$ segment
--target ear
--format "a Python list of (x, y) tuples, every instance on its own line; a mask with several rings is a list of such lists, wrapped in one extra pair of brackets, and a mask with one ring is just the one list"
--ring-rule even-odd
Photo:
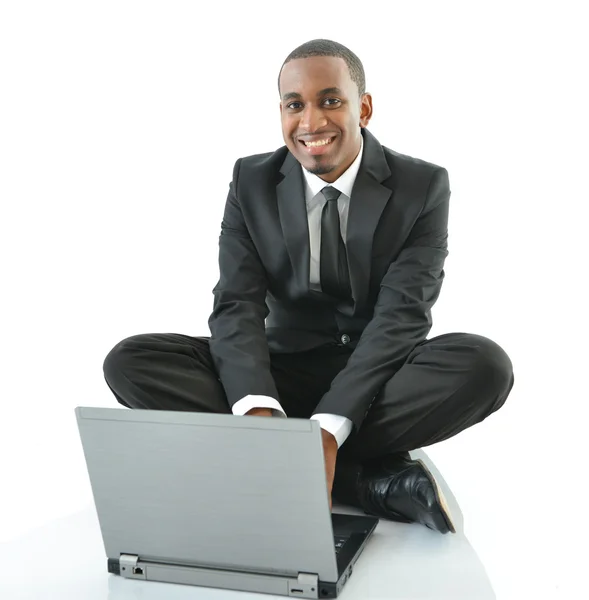
[(360, 119), (359, 124), (361, 128), (366, 128), (372, 116), (373, 109), (372, 104), (372, 96), (368, 93), (364, 93), (360, 100)]

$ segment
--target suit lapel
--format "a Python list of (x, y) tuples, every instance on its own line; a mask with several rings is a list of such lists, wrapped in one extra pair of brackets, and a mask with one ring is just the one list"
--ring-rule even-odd
[(351, 195), (346, 236), (346, 242), (352, 292), (356, 307), (364, 305), (368, 293), (372, 258), (372, 249), (374, 235), (383, 211), (392, 193), (390, 188), (383, 186), (380, 182), (390, 177), (391, 173), (380, 143), (364, 128), (362, 132), (364, 139), (364, 148), (362, 160)]
[(310, 262), (310, 248), (308, 222), (302, 172), (299, 164), (292, 154), (288, 153), (280, 171), (284, 177), (277, 187), (277, 200), (279, 217), (286, 245), (298, 287), (302, 290), (309, 290)]
[[(379, 183), (390, 177), (391, 173), (380, 144), (367, 130), (363, 128), (364, 148), (361, 165), (351, 195), (346, 236), (347, 253), (353, 299), (356, 307), (364, 305), (368, 291), (370, 277), (373, 237), (383, 211), (391, 195), (391, 189)], [(277, 185), (277, 202), (280, 222), (295, 278), (299, 289), (309, 291), (310, 247), (303, 175), (299, 163), (289, 152), (280, 170), (283, 178)]]

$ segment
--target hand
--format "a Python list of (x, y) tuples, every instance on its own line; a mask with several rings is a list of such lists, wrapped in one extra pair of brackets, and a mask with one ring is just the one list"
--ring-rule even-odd
[(321, 429), (324, 455), (327, 486), (328, 490), (330, 511), (332, 510), (332, 491), (335, 474), (335, 469), (338, 447), (336, 438), (326, 430)]
[[(327, 488), (328, 490), (330, 511), (332, 509), (332, 491), (335, 474), (335, 469), (338, 447), (336, 438), (332, 434), (321, 428), (325, 464)], [(251, 409), (245, 414), (249, 416), (260, 416), (273, 417), (272, 409), (257, 407)]]
[(251, 409), (244, 415), (248, 416), (260, 416), (273, 417), (273, 413), (272, 410), (273, 409), (256, 407)]

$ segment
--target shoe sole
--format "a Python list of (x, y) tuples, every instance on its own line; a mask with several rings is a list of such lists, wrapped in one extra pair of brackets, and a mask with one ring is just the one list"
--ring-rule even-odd
[(436, 499), (442, 508), (442, 514), (451, 533), (456, 533), (456, 529), (445, 497), (442, 491), (432, 473), (420, 458), (415, 461), (419, 463), (426, 473), (429, 479), (433, 483)]

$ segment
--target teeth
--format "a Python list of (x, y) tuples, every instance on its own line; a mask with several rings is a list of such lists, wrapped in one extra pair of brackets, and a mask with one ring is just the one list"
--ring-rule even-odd
[(331, 142), (331, 138), (327, 138), (329, 139), (322, 140), (315, 142), (304, 142), (306, 146), (311, 147), (323, 146)]

